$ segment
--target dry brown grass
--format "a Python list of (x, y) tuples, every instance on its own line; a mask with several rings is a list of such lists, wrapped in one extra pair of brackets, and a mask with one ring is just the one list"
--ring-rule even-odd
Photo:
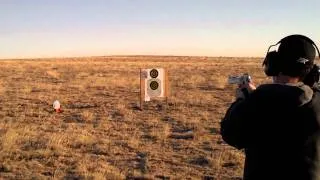
[[(226, 109), (232, 101), (235, 87), (226, 84), (228, 75), (249, 72), (257, 84), (268, 81), (262, 72), (261, 65), (261, 59), (237, 58), (166, 57), (155, 57), (113, 57), (43, 60), (19, 60), (1, 61), (0, 69), (0, 178), (9, 179), (128, 179), (136, 177), (148, 179), (201, 179), (205, 177), (219, 179), (229, 179), (241, 177), (244, 157), (242, 152), (234, 149), (224, 144), (219, 134), (219, 123), (224, 115)], [(171, 90), (171, 95), (167, 102), (158, 100), (145, 103), (143, 111), (137, 110), (139, 90), (139, 68), (150, 68), (153, 67), (163, 67), (169, 70)], [(63, 113), (57, 114), (52, 111), (52, 102), (57, 99), (61, 102)]]

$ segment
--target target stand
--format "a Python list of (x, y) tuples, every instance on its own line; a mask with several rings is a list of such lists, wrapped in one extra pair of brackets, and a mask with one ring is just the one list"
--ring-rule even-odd
[(167, 103), (167, 99), (169, 94), (168, 72), (163, 68), (154, 68), (150, 69), (140, 69), (140, 110), (143, 110), (143, 102), (150, 101), (153, 99), (165, 99)]

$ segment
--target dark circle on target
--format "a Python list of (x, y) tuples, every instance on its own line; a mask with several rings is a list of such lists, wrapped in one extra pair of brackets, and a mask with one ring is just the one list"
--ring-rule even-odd
[(159, 77), (158, 76), (158, 71), (156, 69), (152, 69), (150, 72), (150, 76), (153, 78)]
[(157, 81), (153, 81), (150, 83), (150, 87), (153, 91), (154, 90), (158, 89), (159, 85)]

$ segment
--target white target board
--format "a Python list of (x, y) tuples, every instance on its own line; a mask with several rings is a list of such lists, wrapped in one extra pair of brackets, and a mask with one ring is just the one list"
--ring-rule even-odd
[(145, 101), (149, 101), (153, 98), (162, 98), (167, 96), (167, 75), (166, 71), (162, 68), (153, 68), (149, 69), (141, 69), (141, 73), (140, 77), (141, 83), (141, 98)]

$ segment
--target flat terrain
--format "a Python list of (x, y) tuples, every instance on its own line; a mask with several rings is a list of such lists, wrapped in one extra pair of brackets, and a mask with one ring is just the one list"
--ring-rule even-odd
[[(241, 179), (244, 158), (243, 153), (225, 144), (219, 134), (219, 124), (227, 108), (234, 99), (234, 93), (235, 85), (227, 85), (227, 78), (229, 74), (235, 75), (247, 72), (251, 74), (255, 83), (259, 84), (268, 80), (262, 72), (261, 58), (223, 58), (189, 57), (131, 56), (133, 57), (108, 57), (30, 60), (6, 60), (0, 62), (0, 178), (7, 179), (139, 179), (209, 179)], [(139, 111), (139, 68), (153, 68), (162, 67), (168, 69), (170, 84), (170, 96), (167, 101), (156, 100), (144, 103), (144, 111)], [(53, 112), (52, 105), (54, 100), (59, 100), (64, 111), (60, 113)]]

